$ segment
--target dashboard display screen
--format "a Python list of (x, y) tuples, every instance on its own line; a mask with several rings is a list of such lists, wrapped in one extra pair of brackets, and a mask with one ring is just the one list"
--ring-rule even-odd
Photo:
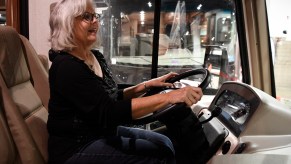
[(238, 136), (244, 128), (247, 120), (248, 120), (248, 118), (252, 112), (252, 102), (250, 101), (246, 98), (234, 92), (227, 90), (225, 90), (219, 97), (216, 102), (215, 104), (216, 106), (221, 108), (222, 112), (218, 117), (224, 124)]
[(217, 106), (223, 109), (223, 111), (227, 113), (231, 118), (232, 120), (238, 124), (243, 125), (241, 124), (245, 123), (246, 119), (249, 114), (250, 108), (250, 103), (242, 97), (239, 95), (233, 92), (229, 91), (225, 91), (225, 93), (221, 95), (217, 101), (216, 106)]

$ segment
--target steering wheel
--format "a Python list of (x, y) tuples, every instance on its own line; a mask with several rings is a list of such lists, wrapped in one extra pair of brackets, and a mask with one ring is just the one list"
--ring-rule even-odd
[[(178, 104), (173, 104), (163, 109), (161, 109), (143, 117), (138, 119), (134, 120), (134, 124), (145, 124), (158, 120), (164, 120), (171, 117), (176, 117), (180, 114), (184, 115), (182, 111), (179, 109), (187, 107), (185, 103), (176, 103)], [(202, 82), (197, 86), (200, 87), (204, 91), (209, 84), (211, 80), (210, 72), (207, 69), (201, 68), (198, 69), (194, 69), (180, 74), (166, 81), (170, 83), (174, 83), (190, 76), (201, 74), (204, 75), (202, 79)], [(144, 97), (156, 94), (165, 92), (169, 92), (177, 88), (153, 88), (148, 91), (144, 96)]]

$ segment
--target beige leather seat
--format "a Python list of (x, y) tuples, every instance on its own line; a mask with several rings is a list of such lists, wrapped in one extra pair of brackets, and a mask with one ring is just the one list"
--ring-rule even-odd
[(0, 163), (3, 164), (11, 164), (20, 163), (20, 160), (15, 146), (8, 126), (6, 118), (4, 115), (3, 109), (1, 106), (0, 111), (0, 150)]
[(47, 110), (49, 95), (48, 75), (46, 69), (42, 64), (37, 54), (27, 39), (16, 32), (13, 28), (5, 26), (0, 26), (0, 86), (1, 90), (0, 123), (0, 162), (10, 161), (7, 163), (41, 164), (46, 163), (48, 158), (47, 149), (47, 141), (48, 137), (46, 125), (48, 114)]

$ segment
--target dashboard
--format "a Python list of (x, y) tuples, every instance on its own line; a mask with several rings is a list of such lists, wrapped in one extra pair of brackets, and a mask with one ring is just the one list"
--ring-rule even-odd
[[(213, 137), (208, 140), (215, 142), (215, 136), (225, 134), (225, 138), (229, 140), (233, 140), (233, 142), (238, 142), (237, 139), (240, 135), (245, 129), (250, 119), (258, 108), (261, 101), (259, 97), (254, 90), (253, 90), (247, 85), (239, 83), (225, 82), (221, 87), (212, 101), (208, 109), (201, 110), (201, 112), (199, 115), (201, 121), (206, 120), (211, 116), (211, 112), (217, 109), (215, 108), (220, 108), (221, 112), (218, 116), (208, 123), (204, 124), (205, 130), (204, 130), (207, 136)], [(228, 138), (231, 137), (232, 139)]]
[(234, 90), (229, 89), (223, 90), (217, 98), (214, 104), (216, 107), (220, 107), (222, 109), (222, 113), (218, 116), (218, 119), (222, 122), (238, 137), (243, 130), (244, 130), (248, 120), (257, 108), (259, 104), (260, 100), (253, 92), (236, 92), (237, 89), (239, 90), (239, 87)]
[[(210, 118), (212, 113), (216, 108), (220, 108), (221, 112), (219, 115), (203, 125), (205, 133), (209, 142), (212, 147), (219, 147), (216, 153), (217, 155), (235, 153), (241, 153), (246, 148), (246, 144), (239, 141), (239, 136), (243, 133), (252, 117), (259, 107), (261, 102), (261, 99), (257, 92), (247, 85), (242, 83), (230, 82), (225, 82), (221, 87), (207, 109), (201, 110), (199, 116), (200, 121), (206, 120)], [(218, 140), (222, 135), (224, 139), (219, 141)]]
[[(252, 86), (238, 82), (224, 82), (213, 98), (205, 94), (200, 102), (192, 106), (192, 110), (203, 124), (202, 124), (204, 133), (209, 143), (209, 149), (213, 155), (207, 164), (222, 159), (232, 159), (232, 156), (256, 154), (259, 158), (261, 154), (268, 154), (272, 155), (276, 154), (283, 155), (290, 155), (291, 149), (291, 128), (287, 125), (291, 125), (291, 112), (290, 108), (268, 94)], [(217, 108), (221, 109), (221, 113), (216, 117), (212, 118), (212, 115)], [(163, 130), (164, 125), (157, 125), (159, 126), (149, 129)], [(180, 85), (181, 87), (189, 85), (187, 81), (183, 81)]]
[(252, 86), (243, 83), (235, 82), (225, 82), (218, 91), (208, 107), (202, 106), (194, 107), (192, 111), (198, 115), (200, 122), (209, 119), (212, 113), (216, 108), (220, 108), (221, 112), (219, 115), (203, 125), (205, 133), (210, 144), (216, 144), (217, 137), (223, 135), (224, 139), (217, 145), (218, 149), (216, 149), (216, 155), (245, 154), (290, 154), (291, 148), (291, 130), (288, 126), (291, 122), (291, 111), (288, 106), (283, 104), (268, 94)]

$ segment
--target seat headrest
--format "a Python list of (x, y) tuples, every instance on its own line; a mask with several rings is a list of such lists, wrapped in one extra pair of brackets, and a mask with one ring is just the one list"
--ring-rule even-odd
[(7, 26), (0, 26), (0, 70), (3, 77), (8, 88), (24, 82), (30, 80), (30, 75), (26, 60), (24, 54), (21, 41), (19, 35), (16, 30), (11, 27)]

